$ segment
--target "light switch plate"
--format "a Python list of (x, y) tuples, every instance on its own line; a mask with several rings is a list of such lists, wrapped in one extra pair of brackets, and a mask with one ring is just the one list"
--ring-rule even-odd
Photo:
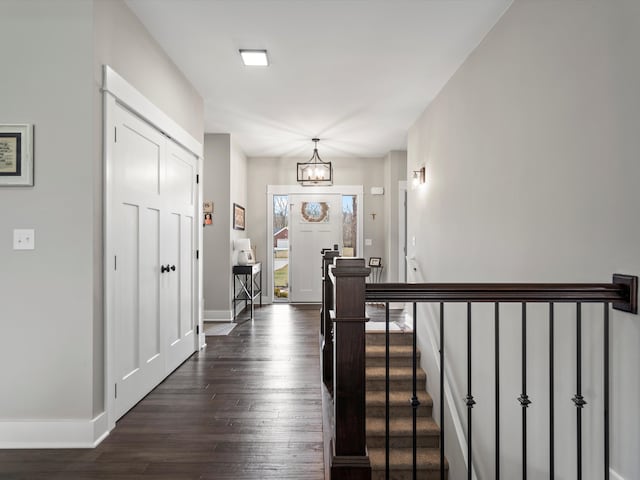
[(14, 250), (35, 250), (35, 231), (32, 229), (13, 229), (13, 246)]
[(365, 239), (365, 246), (372, 246), (372, 239)]

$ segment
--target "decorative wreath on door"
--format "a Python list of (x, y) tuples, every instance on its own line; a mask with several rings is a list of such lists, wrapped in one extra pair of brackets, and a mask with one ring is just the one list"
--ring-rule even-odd
[(326, 202), (301, 202), (301, 215), (304, 222), (309, 223), (323, 223), (329, 221), (329, 204)]

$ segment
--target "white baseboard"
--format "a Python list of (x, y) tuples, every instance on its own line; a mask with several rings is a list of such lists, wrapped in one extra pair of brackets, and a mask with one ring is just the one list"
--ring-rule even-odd
[(92, 420), (48, 420), (0, 421), (0, 449), (32, 449), (55, 448), (94, 448), (108, 436), (107, 414), (103, 412)]
[(203, 321), (206, 322), (227, 321), (229, 322), (233, 320), (232, 310), (204, 310), (204, 316)]
[(609, 471), (611, 480), (625, 480), (624, 478), (612, 469), (610, 467)]

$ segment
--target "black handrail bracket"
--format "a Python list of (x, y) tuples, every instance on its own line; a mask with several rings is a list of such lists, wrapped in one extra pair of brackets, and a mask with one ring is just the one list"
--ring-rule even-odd
[(621, 274), (613, 274), (613, 279), (612, 283), (618, 285), (622, 285), (626, 287), (627, 293), (626, 299), (622, 301), (613, 301), (613, 307), (614, 309), (636, 314), (638, 313), (638, 277), (636, 276)]

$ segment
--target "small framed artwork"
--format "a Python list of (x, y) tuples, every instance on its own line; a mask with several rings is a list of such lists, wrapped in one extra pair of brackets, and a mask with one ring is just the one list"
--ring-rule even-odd
[(29, 124), (0, 124), (0, 186), (33, 186), (33, 125)]
[(370, 257), (369, 262), (369, 267), (381, 267), (381, 257)]
[(208, 214), (206, 213), (210, 214), (214, 213), (214, 202), (212, 201), (204, 201), (203, 204), (203, 213)]
[(233, 217), (234, 221), (233, 225), (233, 229), (238, 230), (245, 230), (245, 208), (235, 203), (233, 205)]

